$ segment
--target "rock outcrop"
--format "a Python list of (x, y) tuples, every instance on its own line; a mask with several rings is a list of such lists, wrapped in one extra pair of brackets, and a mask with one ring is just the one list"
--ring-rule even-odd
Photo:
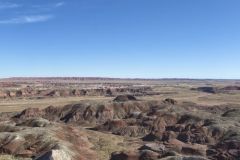
[[(240, 157), (240, 128), (239, 109), (234, 107), (226, 109), (222, 108), (221, 114), (212, 113), (207, 110), (210, 108), (202, 108), (193, 103), (183, 103), (170, 99), (163, 101), (140, 101), (132, 100), (127, 98), (127, 101), (110, 101), (106, 102), (70, 104), (63, 107), (58, 107), (50, 106), (44, 109), (30, 108), (16, 114), (0, 114), (0, 153), (12, 155), (19, 157), (37, 159), (65, 159), (78, 160), (97, 159), (99, 153), (109, 154), (111, 160), (143, 160), (168, 159), (175, 158), (203, 160), (208, 159), (213, 159), (234, 160)], [(116, 144), (121, 150), (104, 150), (105, 144), (102, 139), (96, 140), (90, 135), (93, 131), (95, 135), (103, 134), (115, 136), (119, 138), (123, 137), (121, 141)], [(131, 144), (131, 148), (126, 148)]]
[(132, 101), (136, 101), (137, 100), (136, 97), (135, 97), (131, 95), (121, 95), (117, 96), (114, 100), (116, 102), (121, 102)]

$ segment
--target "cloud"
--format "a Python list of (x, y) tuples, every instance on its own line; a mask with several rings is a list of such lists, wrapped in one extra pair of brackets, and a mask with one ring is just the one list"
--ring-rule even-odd
[(66, 3), (64, 2), (59, 2), (55, 4), (55, 7), (60, 7), (64, 5)]
[(27, 16), (23, 16), (19, 17), (6, 20), (0, 20), (0, 24), (20, 24), (31, 23), (44, 22), (49, 20), (53, 18), (55, 16), (51, 15), (29, 15)]
[(21, 6), (21, 5), (13, 3), (1, 3), (0, 1), (0, 9), (8, 9), (17, 8)]
[[(54, 14), (54, 10), (63, 6), (66, 3), (62, 0), (57, 0), (59, 1), (54, 3), (50, 3), (44, 4), (45, 3), (39, 4), (30, 5), (24, 4), (19, 4), (7, 2), (5, 0), (5, 3), (0, 2), (0, 10), (3, 9), (5, 9), (16, 8), (15, 12), (8, 12), (4, 10), (6, 16), (3, 16), (7, 18), (3, 19), (0, 19), (0, 24), (22, 24), (31, 23), (44, 22), (49, 20), (55, 17)], [(24, 7), (20, 9), (19, 7), (23, 7), (22, 6)]]

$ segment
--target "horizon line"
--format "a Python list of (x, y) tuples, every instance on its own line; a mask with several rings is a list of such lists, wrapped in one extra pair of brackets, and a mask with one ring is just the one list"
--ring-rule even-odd
[(152, 78), (134, 77), (117, 77), (93, 76), (19, 76), (13, 77), (15, 76), (11, 76), (7, 77), (0, 77), (0, 80), (7, 79), (28, 79), (26, 78), (35, 79), (43, 79), (48, 78), (52, 79), (71, 78), (88, 79), (111, 79), (128, 80), (240, 80), (240, 78), (190, 78), (182, 77), (170, 78), (166, 77), (158, 78)]

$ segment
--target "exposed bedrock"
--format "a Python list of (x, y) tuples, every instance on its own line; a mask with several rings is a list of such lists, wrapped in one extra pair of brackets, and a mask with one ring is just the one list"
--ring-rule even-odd
[[(1, 114), (0, 131), (0, 152), (3, 154), (9, 154), (15, 156), (42, 160), (43, 159), (60, 159), (60, 158), (77, 160), (86, 159), (98, 159), (97, 147), (92, 144), (89, 139), (94, 138), (89, 136), (86, 129), (81, 127), (86, 127), (96, 134), (106, 134), (119, 137), (130, 140), (134, 145), (129, 149), (120, 151), (103, 153), (109, 154), (111, 160), (136, 160), (175, 159), (184, 159), (195, 160), (213, 159), (234, 160), (240, 157), (240, 128), (239, 109), (228, 106), (229, 109), (224, 108), (221, 114), (209, 112), (207, 108), (202, 108), (193, 103), (182, 103), (172, 99), (166, 99), (162, 101), (150, 101), (136, 100), (131, 98), (118, 101), (114, 100), (106, 102), (73, 104), (62, 107), (56, 107), (50, 106), (44, 109), (30, 108), (16, 114)], [(129, 142), (122, 141), (119, 146)]]

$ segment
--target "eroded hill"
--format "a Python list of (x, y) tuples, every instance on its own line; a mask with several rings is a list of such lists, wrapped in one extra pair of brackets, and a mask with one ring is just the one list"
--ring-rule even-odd
[[(239, 106), (235, 106), (227, 105), (207, 107), (188, 102), (178, 102), (173, 99), (167, 99), (163, 101), (155, 100), (156, 101), (149, 100), (133, 99), (129, 96), (123, 97), (122, 96), (112, 100), (113, 101), (88, 103), (70, 104), (63, 107), (56, 107), (50, 106), (44, 109), (33, 108), (29, 108), (21, 112), (13, 113), (2, 113), (0, 117), (0, 145), (1, 143), (0, 151), (2, 155), (10, 155), (18, 158), (44, 160), (52, 159), (57, 160), (85, 160), (89, 159), (134, 160), (177, 159), (182, 158), (191, 160), (212, 159), (237, 159), (240, 155), (240, 111)], [(115, 101), (120, 98), (125, 101)]]

